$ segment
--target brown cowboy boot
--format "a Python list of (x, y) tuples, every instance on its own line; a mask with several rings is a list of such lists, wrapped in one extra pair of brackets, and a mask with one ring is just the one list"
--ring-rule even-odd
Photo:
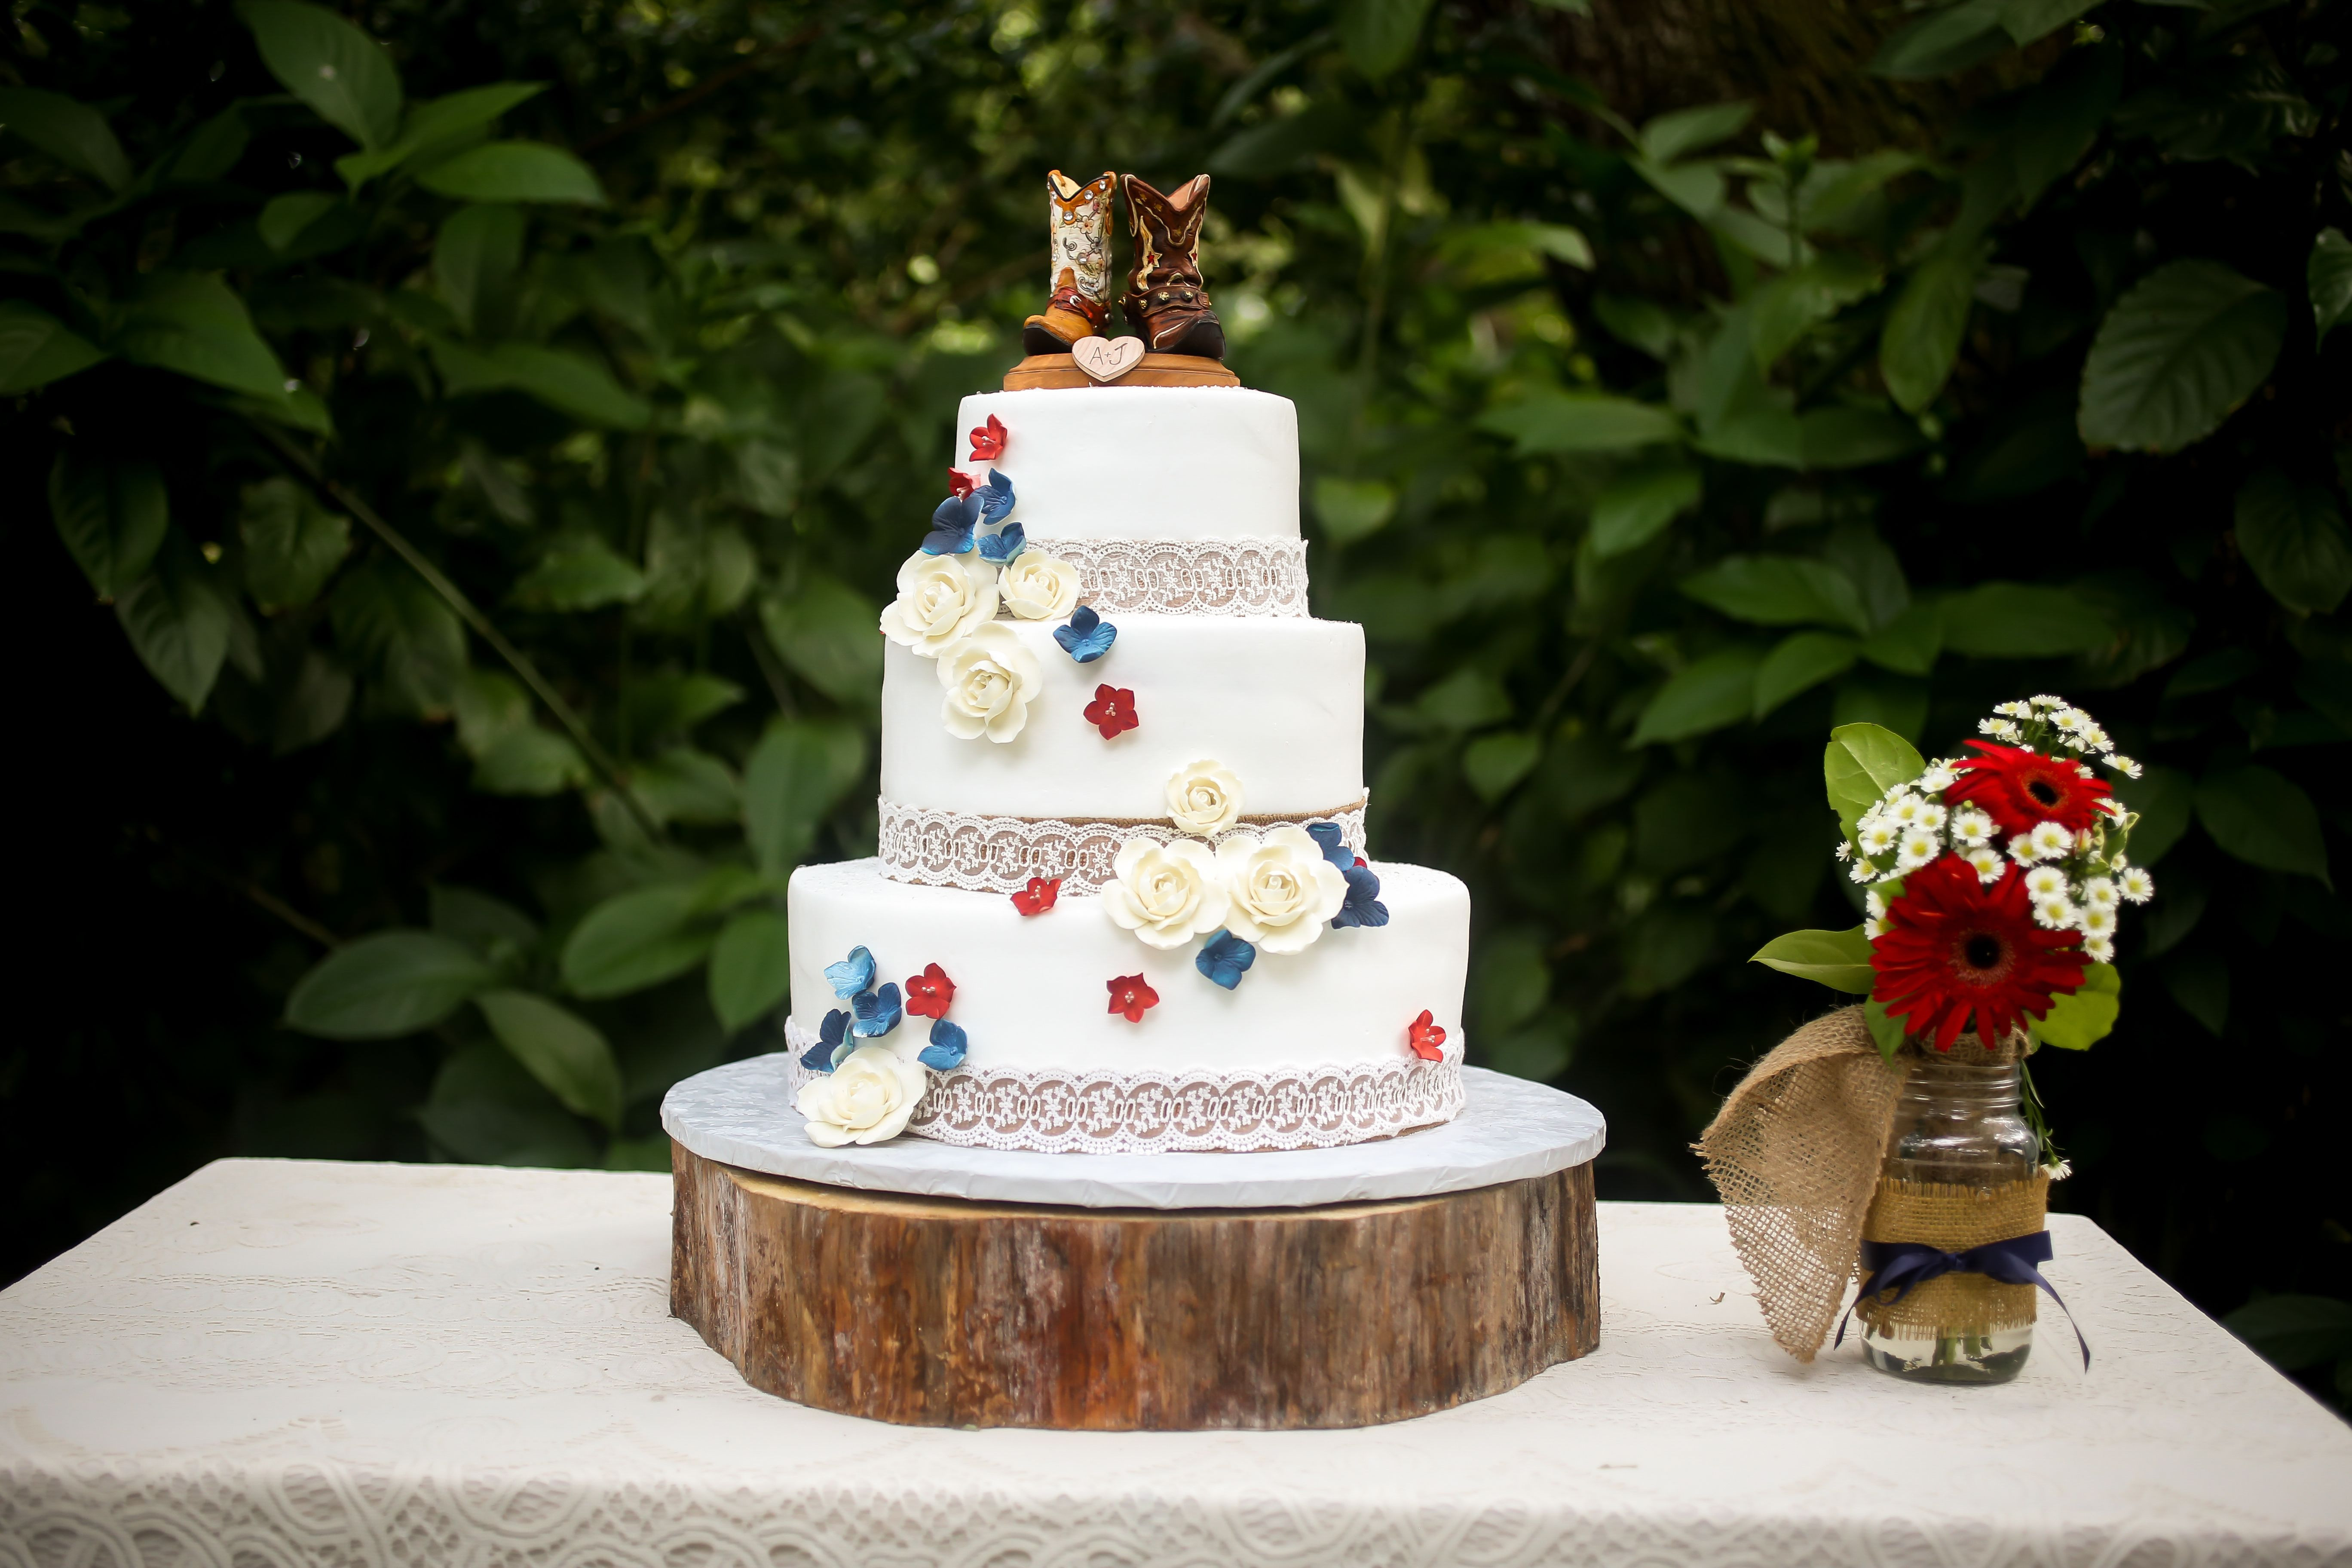
[(1083, 185), (1055, 170), (1048, 173), (1050, 258), (1049, 262), (1049, 297), (1045, 310), (1025, 321), (1022, 342), (1026, 354), (1066, 353), (1076, 340), (1103, 332), (1108, 318), (1108, 272), (1112, 196), (1117, 178), (1111, 171)]
[(1221, 360), (1225, 347), (1222, 326), (1205, 289), (1198, 261), (1199, 237), (1206, 211), (1210, 175), (1200, 174), (1166, 196), (1132, 174), (1122, 175), (1136, 245), (1134, 266), (1120, 306), (1131, 328), (1139, 330), (1150, 351)]

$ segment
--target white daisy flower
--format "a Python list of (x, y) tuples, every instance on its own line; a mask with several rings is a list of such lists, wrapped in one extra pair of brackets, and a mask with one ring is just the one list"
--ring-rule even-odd
[(2075, 906), (2063, 894), (2034, 899), (2032, 907), (2034, 919), (2038, 924), (2052, 930), (2065, 930), (2074, 928), (2077, 914)]
[(2001, 742), (2014, 742), (2019, 739), (2021, 732), (2016, 721), (2005, 719), (1987, 719), (1979, 721), (1979, 731)]
[(2113, 906), (2085, 905), (2077, 907), (2075, 928), (2089, 936), (2112, 937), (2116, 928), (2117, 913)]
[(1918, 795), (1906, 795), (1890, 803), (1886, 810), (1886, 818), (1900, 829), (1923, 826), (1923, 814), (1931, 808), (1927, 801)]
[(1941, 849), (1941, 843), (1937, 835), (1924, 829), (1914, 829), (1903, 834), (1898, 848), (1897, 869), (1902, 872), (1915, 870), (1935, 859)]
[(1865, 894), (1865, 907), (1868, 917), (1874, 920), (1883, 919), (1887, 911), (1884, 896), (1875, 890), (1871, 890)]
[(2021, 700), (2013, 700), (1997, 704), (1993, 710), (1995, 714), (2018, 719), (2026, 719), (2032, 717), (2032, 710), (2030, 704)]
[(2042, 710), (2063, 709), (2068, 706), (2064, 699), (2056, 695), (2042, 694), (2032, 697), (2031, 701), (2033, 708)]
[(2104, 963), (2111, 963), (2115, 955), (2115, 947), (2111, 938), (2102, 935), (2086, 937), (2082, 944), (2084, 954), (2093, 962)]
[(1997, 825), (1989, 814), (1978, 807), (1971, 805), (1962, 808), (1952, 816), (1950, 825), (1952, 834), (1960, 843), (1973, 847), (1986, 845), (1997, 830)]
[(2116, 882), (2109, 878), (2098, 877), (2087, 880), (2083, 890), (2084, 900), (2093, 906), (2110, 909), (2115, 908), (2120, 899)]
[(1858, 825), (1857, 841), (1861, 853), (1867, 857), (1875, 858), (1893, 852), (1896, 848), (1899, 836), (1897, 828), (1894, 825), (1882, 821)]
[(1998, 880), (2005, 869), (2003, 858), (2000, 853), (1988, 847), (1981, 847), (1968, 851), (1964, 858), (1979, 875), (1981, 883), (1989, 884)]
[(2144, 771), (2141, 764), (2126, 755), (2115, 752), (2106, 759), (2108, 765), (2126, 777), (2135, 780), (2141, 778)]
[(1924, 802), (1916, 819), (1916, 826), (1930, 831), (1941, 833), (1945, 828), (1948, 819), (1948, 813), (1943, 805), (1931, 802)]
[(2089, 716), (2080, 709), (2068, 707), (2059, 709), (2051, 715), (2051, 722), (2062, 734), (2087, 739), (2088, 732), (2093, 726)]
[(1864, 925), (1866, 939), (1874, 940), (1885, 932), (1888, 927), (1883, 919), (1874, 917), (1866, 920)]
[(2085, 780), (2095, 780), (2097, 776), (2095, 770), (2086, 764), (2078, 763), (2076, 769), (2078, 776)]
[(2135, 904), (2145, 903), (2153, 896), (2155, 889), (2152, 877), (2143, 868), (2133, 867), (2121, 867), (2117, 879), (2118, 889), (2123, 899)]
[(1931, 795), (1939, 795), (1956, 782), (1958, 775), (1950, 761), (1940, 759), (1933, 763), (1916, 783), (1920, 791)]
[(1834, 849), (1834, 858), (1841, 862), (1845, 862), (1851, 858), (1852, 847), (1849, 841), (1841, 840)]
[(1853, 865), (1849, 873), (1851, 879), (1858, 884), (1866, 884), (1876, 879), (1876, 872), (1867, 860), (1856, 860)]
[(2028, 837), (2031, 844), (2032, 859), (2048, 859), (2064, 857), (2074, 846), (2074, 837), (2058, 822), (2045, 821), (2036, 825)]
[(2035, 867), (2025, 874), (2025, 886), (2029, 895), (2037, 898), (2066, 895), (2068, 885), (2064, 872), (2057, 867), (2043, 865)]

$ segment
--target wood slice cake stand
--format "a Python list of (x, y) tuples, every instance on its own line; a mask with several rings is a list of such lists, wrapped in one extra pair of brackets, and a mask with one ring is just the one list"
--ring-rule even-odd
[(1351, 1148), (1258, 1153), (1059, 1154), (965, 1149), (910, 1137), (864, 1149), (822, 1150), (807, 1142), (778, 1056), (731, 1064), (678, 1084), (662, 1108), (675, 1165), (671, 1309), (761, 1390), (818, 1408), (908, 1425), (1174, 1430), (1355, 1426), (1398, 1420), (1500, 1393), (1597, 1343), (1599, 1319), (1591, 1162), (1605, 1134), (1599, 1113), (1573, 1096), (1477, 1069), (1465, 1069), (1469, 1107), (1447, 1126)]
[(1072, 354), (1066, 353), (1026, 356), (1003, 377), (1003, 391), (1083, 388), (1098, 384), (1116, 386), (1240, 386), (1238, 376), (1217, 360), (1192, 355), (1145, 353), (1135, 365), (1109, 382), (1098, 383), (1078, 367)]

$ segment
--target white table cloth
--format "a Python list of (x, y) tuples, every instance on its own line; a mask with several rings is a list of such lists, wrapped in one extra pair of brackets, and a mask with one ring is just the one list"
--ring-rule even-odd
[(1772, 1348), (1713, 1206), (1602, 1205), (1601, 1348), (1499, 1397), (1399, 1425), (1345, 1432), (1105, 1435), (898, 1428), (803, 1409), (752, 1390), (667, 1310), (668, 1181), (664, 1176), (227, 1160), (202, 1171), (0, 1296), (0, 1563), (102, 1568), (136, 1563), (730, 1564), (1109, 1568), (1122, 1564), (1868, 1565), (2168, 1568), (2352, 1563), (2352, 1433), (2080, 1218), (2055, 1215), (2053, 1279), (2073, 1305), (2098, 1355), (2087, 1377), (2054, 1323), (2019, 1383), (1995, 1389), (1911, 1387), (1866, 1370), (1848, 1347), (1804, 1368)]

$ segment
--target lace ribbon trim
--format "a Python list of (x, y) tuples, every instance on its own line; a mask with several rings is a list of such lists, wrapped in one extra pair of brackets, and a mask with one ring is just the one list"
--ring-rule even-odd
[[(1092, 895), (1109, 880), (1119, 847), (1129, 838), (1142, 837), (1165, 844), (1185, 837), (1162, 819), (1064, 819), (980, 815), (907, 805), (880, 797), (877, 849), (887, 878), (903, 882), (1008, 894), (1024, 889), (1032, 878), (1062, 878), (1065, 894)], [(1327, 821), (1340, 824), (1346, 842), (1360, 858), (1364, 854), (1367, 796), (1344, 808), (1307, 816), (1245, 816), (1214, 842), (1235, 837), (1259, 837), (1274, 827)]]
[(1170, 540), (1030, 538), (1028, 547), (1068, 562), (1079, 571), (1082, 598), (1097, 611), (1237, 616), (1306, 616), (1309, 615), (1305, 539), (1266, 536), (1244, 538)]
[[(908, 1123), (908, 1132), (959, 1146), (1056, 1152), (1265, 1152), (1343, 1146), (1396, 1136), (1451, 1121), (1465, 1106), (1460, 1043), (1449, 1041), (1444, 1059), (1289, 1066), (1250, 1071), (1180, 1070), (964, 1069), (930, 1076), (930, 1086)], [(787, 1091), (793, 1096), (816, 1075), (798, 1059), (817, 1042), (796, 1020), (786, 1019)]]

